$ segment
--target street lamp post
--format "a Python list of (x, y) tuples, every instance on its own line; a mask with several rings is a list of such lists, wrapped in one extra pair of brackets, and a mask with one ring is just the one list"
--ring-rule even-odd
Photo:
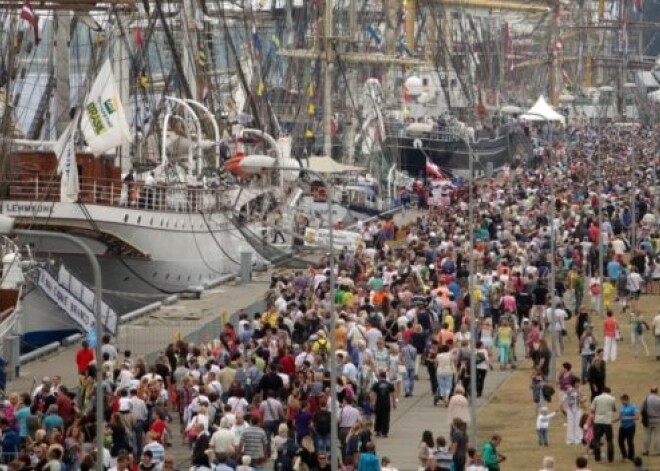
[[(329, 334), (330, 340), (330, 380), (331, 402), (331, 471), (337, 471), (338, 467), (339, 450), (338, 435), (338, 415), (336, 387), (337, 383), (337, 375), (336, 344), (334, 335), (336, 327), (336, 319), (334, 295), (335, 287), (334, 237), (332, 205), (332, 199), (328, 193), (326, 199), (328, 215), (328, 245), (330, 277), (329, 281), (330, 295), (330, 330)], [(283, 171), (306, 172), (315, 177), (329, 190), (329, 185), (326, 179), (318, 172), (300, 167), (286, 166), (277, 166), (269, 167), (274, 170)], [(263, 136), (267, 136), (264, 132)]]
[(103, 333), (101, 318), (102, 306), (102, 277), (100, 267), (95, 255), (87, 245), (79, 239), (68, 234), (49, 231), (33, 230), (13, 229), (14, 223), (13, 218), (0, 215), (0, 234), (55, 239), (66, 241), (80, 249), (87, 258), (92, 269), (94, 288), (94, 307), (95, 331), (97, 339), (95, 352), (96, 360), (96, 471), (103, 471), (104, 449), (104, 397), (105, 393), (103, 385), (102, 354), (101, 344)]
[(474, 160), (475, 156), (471, 145), (468, 138), (462, 138), (463, 142), (466, 146), (469, 152), (468, 205), (469, 251), (469, 269), (468, 288), (469, 292), (471, 309), (470, 330), (470, 427), (471, 443), (476, 447), (478, 443), (477, 414), (477, 394), (476, 371), (476, 341), (477, 331), (476, 326), (478, 310), (474, 297), (475, 262), (474, 259), (474, 203), (473, 199), (474, 187)]

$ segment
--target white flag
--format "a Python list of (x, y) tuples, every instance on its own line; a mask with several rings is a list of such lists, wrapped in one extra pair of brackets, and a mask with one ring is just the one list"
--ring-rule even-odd
[(129, 125), (120, 100), (109, 59), (102, 68), (96, 79), (86, 100), (82, 111), (81, 130), (93, 154), (98, 156), (109, 150), (130, 142), (131, 139)]
[(61, 202), (75, 203), (78, 199), (79, 189), (79, 178), (74, 145), (76, 125), (78, 121), (78, 114), (67, 127), (56, 143), (53, 149), (58, 159), (58, 172), (61, 176), (60, 197)]

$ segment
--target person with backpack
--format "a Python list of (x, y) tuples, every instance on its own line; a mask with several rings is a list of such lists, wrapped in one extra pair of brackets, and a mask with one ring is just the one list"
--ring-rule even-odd
[(650, 355), (649, 349), (645, 341), (644, 336), (644, 330), (650, 330), (649, 325), (645, 321), (641, 313), (637, 314), (631, 311), (631, 318), (630, 322), (631, 328), (631, 344), (633, 345), (633, 349), (634, 357), (637, 358), (640, 343), (643, 347), (647, 357)]
[(317, 333), (317, 337), (313, 343), (311, 348), (312, 352), (320, 357), (323, 364), (326, 364), (329, 358), (331, 347), (329, 339), (328, 339), (324, 330), (320, 329)]

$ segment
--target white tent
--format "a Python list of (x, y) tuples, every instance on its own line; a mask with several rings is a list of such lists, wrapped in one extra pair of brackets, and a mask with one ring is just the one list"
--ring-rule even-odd
[(342, 164), (337, 162), (328, 156), (312, 156), (307, 159), (307, 162), (303, 161), (303, 167), (318, 173), (330, 173), (353, 172), (363, 172), (367, 170), (362, 167)]
[(556, 111), (548, 104), (543, 96), (540, 96), (534, 106), (525, 113), (519, 117), (520, 120), (525, 121), (558, 121), (565, 125), (565, 117)]

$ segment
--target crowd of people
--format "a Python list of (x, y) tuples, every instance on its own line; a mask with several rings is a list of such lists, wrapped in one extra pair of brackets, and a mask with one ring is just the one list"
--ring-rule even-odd
[[(390, 460), (377, 451), (390, 435), (390, 412), (426, 387), (427, 372), (434, 405), (447, 408), (450, 433), (434, 436), (430, 430), (423, 432), (416, 463), (422, 470), (493, 471), (503, 469), (506, 458), (497, 451), (503, 437), (496, 435), (482, 444), (468, 442), (469, 394), (482, 395), (491, 369), (509, 370), (531, 362), (531, 399), (537, 406), (536, 430), (539, 446), (547, 446), (556, 438), (548, 436), (549, 425), (557, 412), (567, 417), (565, 444), (576, 447), (578, 469), (586, 471), (587, 459), (601, 460), (601, 440), (605, 438), (607, 460), (614, 460), (613, 423), (620, 422), (619, 443), (622, 458), (634, 463), (660, 452), (660, 398), (656, 387), (637, 405), (632, 398), (642, 393), (608, 381), (605, 368), (618, 360), (617, 343), (629, 327), (635, 353), (651, 354), (645, 339), (654, 336), (653, 356), (660, 362), (660, 315), (646, 317), (639, 304), (640, 295), (660, 293), (660, 265), (655, 197), (658, 130), (564, 129), (549, 133), (543, 127), (530, 133), (551, 137), (530, 159), (492, 179), (477, 181), (474, 193), (474, 247), (471, 251), (468, 192), (458, 188), (447, 204), (426, 208), (413, 223), (398, 228), (391, 221), (359, 224), (363, 242), (357, 249), (336, 251), (333, 275), (328, 255), (306, 270), (274, 273), (262, 313), (240, 312), (235, 323), (228, 323), (219, 337), (197, 344), (171, 343), (153, 365), (117, 349), (110, 338), (102, 338), (103, 358), (96, 361), (92, 347), (84, 342), (76, 356), (80, 383), (75, 393), (54, 377), (45, 378), (33, 391), (9, 394), (1, 412), (3, 461), (13, 470), (77, 471), (94, 468), (95, 382), (97, 368), (103, 368), (106, 470), (177, 470), (171, 446), (188, 445), (194, 470), (245, 471), (271, 466), (281, 471), (329, 471), (333, 447), (338, 451), (341, 470), (373, 471), (394, 469)], [(636, 422), (642, 421), (645, 438), (641, 457), (633, 448)], [(561, 358), (569, 347), (580, 351), (579, 371)], [(331, 353), (336, 352), (337, 388), (331, 391)], [(338, 428), (338, 444), (330, 442), (333, 422)], [(603, 325), (604, 339), (593, 333), (596, 324)], [(637, 166), (630, 168), (630, 152), (636, 153)], [(556, 384), (559, 407), (551, 407)], [(335, 292), (330, 292), (330, 276), (335, 276)], [(551, 375), (554, 362), (559, 365), (556, 379)], [(550, 456), (543, 468), (554, 469)], [(590, 398), (580, 385), (588, 385)]]

